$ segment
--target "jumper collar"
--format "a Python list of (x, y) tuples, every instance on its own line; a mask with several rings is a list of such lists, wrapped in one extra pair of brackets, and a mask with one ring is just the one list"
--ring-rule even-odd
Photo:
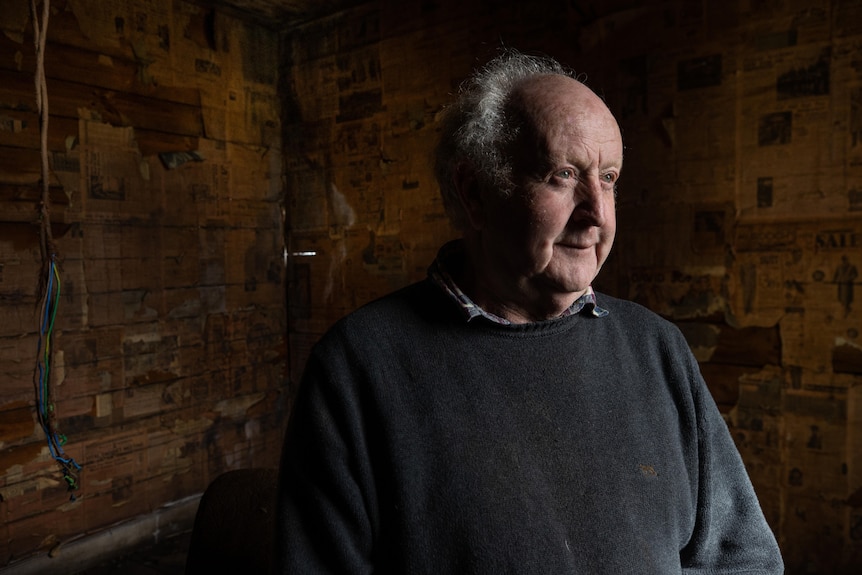
[[(495, 323), (503, 325), (512, 325), (510, 321), (500, 317), (483, 309), (460, 289), (449, 272), (454, 261), (459, 258), (463, 258), (464, 251), (463, 244), (459, 239), (447, 243), (441, 247), (436, 258), (427, 271), (432, 281), (457, 303), (468, 322), (478, 317), (483, 317)], [(596, 304), (596, 295), (591, 285), (584, 294), (580, 297), (558, 317), (564, 317), (580, 313), (583, 311), (597, 317), (605, 317), (609, 312)]]

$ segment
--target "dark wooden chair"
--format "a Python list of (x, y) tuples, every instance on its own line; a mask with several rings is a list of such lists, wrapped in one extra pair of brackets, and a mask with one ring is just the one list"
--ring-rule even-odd
[(216, 575), (222, 573), (235, 573), (269, 575), (273, 550), (276, 490), (278, 471), (274, 469), (241, 469), (226, 472), (215, 479), (205, 490), (196, 513), (185, 569), (186, 575)]

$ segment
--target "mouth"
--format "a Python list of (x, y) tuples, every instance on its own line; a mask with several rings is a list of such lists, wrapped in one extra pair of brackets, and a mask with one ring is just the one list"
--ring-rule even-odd
[(580, 251), (592, 249), (595, 245), (593, 243), (589, 242), (563, 241), (565, 242), (559, 242), (555, 245), (564, 249), (572, 250), (576, 250)]

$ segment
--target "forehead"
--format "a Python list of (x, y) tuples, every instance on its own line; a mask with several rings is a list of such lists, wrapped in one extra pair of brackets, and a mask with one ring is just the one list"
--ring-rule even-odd
[(580, 82), (569, 77), (557, 75), (535, 77), (524, 82), (513, 93), (513, 104), (524, 119), (528, 130), (532, 135), (548, 144), (560, 138), (585, 138), (597, 144), (601, 143), (610, 147), (609, 152), (618, 147), (620, 156), (622, 152), (621, 136), (617, 122), (603, 101), (591, 90)]

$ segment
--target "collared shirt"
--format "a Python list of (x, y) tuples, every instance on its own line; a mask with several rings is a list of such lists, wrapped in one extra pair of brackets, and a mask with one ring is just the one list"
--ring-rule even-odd
[[(500, 317), (483, 309), (459, 288), (449, 271), (457, 260), (464, 258), (463, 241), (455, 240), (444, 244), (440, 249), (437, 256), (428, 271), (429, 277), (455, 301), (464, 314), (467, 322), (481, 316), (493, 322), (504, 325), (511, 325), (511, 321)], [(577, 300), (558, 317), (565, 317), (584, 311), (596, 317), (605, 317), (609, 312), (596, 304), (596, 296), (592, 286), (589, 286), (584, 294), (580, 296)]]

